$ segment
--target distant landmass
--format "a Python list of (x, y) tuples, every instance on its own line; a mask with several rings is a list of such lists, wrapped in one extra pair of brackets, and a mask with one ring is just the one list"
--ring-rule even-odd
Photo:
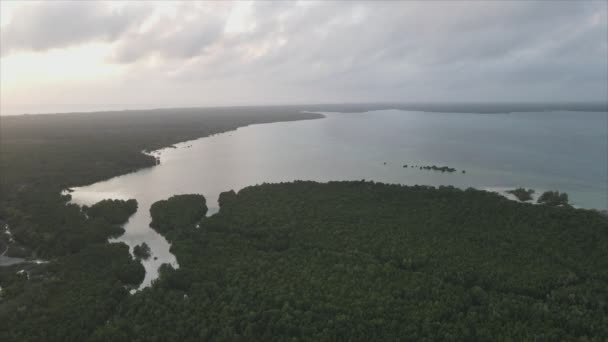
[(418, 111), (456, 113), (499, 113), (522, 112), (555, 111), (575, 111), (608, 112), (608, 102), (549, 102), (545, 103), (531, 102), (403, 102), (373, 102), (371, 103), (337, 103), (315, 104), (228, 106), (164, 106), (153, 105), (111, 104), (107, 105), (99, 104), (90, 105), (84, 104), (62, 105), (43, 105), (3, 106), (0, 111), (0, 115), (10, 116), (26, 114), (54, 114), (77, 113), (94, 113), (129, 112), (145, 114), (150, 111), (159, 112), (178, 112), (218, 110), (252, 110), (263, 108), (315, 111), (359, 112), (388, 109), (394, 109)]

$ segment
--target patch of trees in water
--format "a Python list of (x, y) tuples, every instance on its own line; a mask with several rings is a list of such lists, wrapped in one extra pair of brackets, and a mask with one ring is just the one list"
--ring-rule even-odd
[[(452, 187), (404, 186), (362, 182), (297, 182), (286, 184), (265, 184), (222, 194), (219, 213), (210, 217), (188, 214), (205, 210), (204, 202), (197, 196), (171, 198), (156, 208), (154, 216), (176, 228), (164, 231), (181, 266), (178, 270), (166, 265), (154, 285), (122, 302), (114, 317), (94, 331), (98, 340), (136, 339), (142, 331), (160, 340), (268, 340), (291, 339), (318, 340), (494, 340), (498, 339), (543, 340), (605, 339), (608, 335), (604, 301), (608, 294), (608, 221), (595, 211), (551, 206), (532, 206), (508, 200), (496, 194), (470, 189), (464, 191)], [(184, 208), (186, 220), (178, 215), (181, 204)]]
[(86, 206), (83, 206), (82, 210), (86, 213), (89, 219), (101, 219), (112, 225), (121, 225), (127, 221), (129, 217), (137, 211), (138, 206), (136, 200), (132, 199), (124, 201), (125, 200), (119, 200), (107, 199), (96, 203), (90, 207)]
[[(554, 191), (546, 191), (540, 195), (536, 202), (536, 203), (541, 204), (552, 206), (569, 206), (569, 201), (568, 194), (564, 192)], [(533, 199), (532, 195), (535, 193), (535, 189), (516, 188), (518, 189), (510, 190), (506, 191), (506, 193), (513, 194), (519, 201), (526, 202), (532, 201)]]
[(151, 206), (150, 211), (152, 219), (150, 226), (159, 233), (165, 235), (172, 231), (179, 231), (190, 226), (193, 222), (197, 222), (205, 217), (207, 210), (206, 201), (203, 195), (189, 194), (177, 195), (173, 196), (167, 200), (162, 200), (155, 203)]
[[(457, 171), (455, 168), (446, 166), (426, 165), (411, 165), (405, 164), (404, 163), (403, 168), (417, 168), (421, 170), (427, 170), (436, 171), (444, 173), (445, 172), (452, 173)], [(466, 173), (466, 171), (462, 169), (461, 173)]]
[(538, 199), (537, 203), (555, 206), (568, 206), (569, 199), (567, 193), (561, 193), (558, 191), (547, 191), (542, 194)]
[(136, 259), (140, 260), (141, 259), (146, 260), (151, 256), (151, 252), (150, 248), (147, 243), (143, 242), (142, 244), (138, 245), (136, 245), (133, 249), (133, 255), (134, 255)]

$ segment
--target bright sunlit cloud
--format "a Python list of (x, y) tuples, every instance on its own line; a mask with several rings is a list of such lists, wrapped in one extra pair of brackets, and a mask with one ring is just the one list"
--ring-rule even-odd
[(33, 84), (46, 84), (50, 86), (54, 84), (59, 84), (63, 81), (75, 80), (91, 80), (107, 78), (120, 73), (125, 67), (121, 65), (106, 63), (106, 57), (111, 51), (111, 45), (98, 43), (84, 45), (62, 49), (55, 49), (43, 53), (35, 52), (23, 52), (13, 55), (9, 55), (0, 59), (2, 74), (0, 75), (3, 87), (10, 87), (23, 88)]

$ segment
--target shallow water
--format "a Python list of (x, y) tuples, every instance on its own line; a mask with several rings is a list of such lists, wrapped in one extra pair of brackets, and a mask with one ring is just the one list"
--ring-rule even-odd
[[(0, 267), (5, 266), (9, 266), (25, 262), (24, 258), (11, 257), (5, 255), (7, 254), (9, 248), (8, 246), (4, 246), (4, 250), (0, 253)], [(5, 234), (8, 238), (8, 242), (10, 245), (14, 241), (8, 224), (4, 224), (3, 230), (0, 234)]]
[[(144, 287), (157, 277), (158, 266), (163, 263), (178, 265), (165, 239), (149, 228), (149, 208), (152, 203), (176, 194), (199, 193), (205, 196), (211, 212), (217, 211), (217, 199), (220, 192), (266, 182), (292, 181), (297, 179), (322, 181), (363, 179), (404, 184), (453, 185), (464, 188), (469, 186), (492, 190), (510, 189), (521, 186), (544, 190), (568, 191), (572, 204), (587, 208), (607, 208), (608, 138), (608, 113), (576, 112), (557, 112), (490, 114), (433, 113), (383, 110), (358, 114), (328, 113), (325, 119), (255, 125), (241, 128), (235, 131), (183, 143), (158, 151), (161, 165), (84, 187), (75, 188), (72, 197), (75, 203), (88, 205), (105, 198), (137, 199), (140, 208), (125, 226), (126, 233), (118, 239), (132, 247), (145, 241), (152, 249), (152, 257), (143, 263), (147, 271)], [(449, 166), (458, 169), (456, 173), (444, 173), (403, 167), (404, 164)]]
[(9, 257), (2, 255), (0, 255), (0, 267), (5, 266), (10, 266), (15, 264), (19, 264), (25, 262), (25, 259), (21, 258)]

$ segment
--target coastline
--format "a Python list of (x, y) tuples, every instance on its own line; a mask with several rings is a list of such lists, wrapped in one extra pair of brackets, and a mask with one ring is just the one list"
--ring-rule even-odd
[[(142, 242), (146, 242), (153, 248), (151, 257), (145, 260), (140, 260), (146, 270), (146, 277), (138, 287), (130, 292), (132, 294), (151, 285), (158, 275), (158, 267), (166, 262), (176, 269), (180, 267), (176, 258), (170, 250), (171, 244), (164, 237), (148, 227), (149, 231), (141, 235), (158, 242), (155, 244), (143, 239), (135, 242), (130, 241), (128, 237), (127, 227), (132, 218), (141, 215), (148, 216), (149, 212), (142, 212), (148, 209), (141, 206), (138, 210), (122, 227), (126, 230), (122, 235), (108, 239), (108, 243), (115, 243), (120, 242), (128, 245), (131, 257), (135, 260), (134, 251), (134, 247)], [(147, 157), (154, 162), (150, 165), (138, 168), (128, 172), (117, 175), (88, 184), (80, 186), (71, 186), (61, 191), (61, 195), (70, 195), (68, 203), (75, 204), (81, 207), (84, 205), (92, 205), (94, 201), (89, 201), (92, 203), (85, 203), (85, 201), (77, 201), (72, 198), (73, 193), (78, 193), (79, 188), (87, 187), (94, 184), (111, 181), (113, 179), (122, 177), (160, 165), (162, 154), (168, 149), (188, 148), (190, 144), (203, 139), (219, 135), (231, 133), (243, 128), (251, 126), (285, 122), (323, 119), (327, 117), (321, 113), (305, 112), (312, 117), (252, 123), (239, 126), (233, 129), (220, 131), (186, 140), (174, 142), (167, 145), (154, 149), (146, 148), (139, 152)], [(128, 200), (130, 196), (108, 196), (108, 198)], [(168, 258), (162, 256), (169, 254)], [(162, 250), (154, 250), (155, 247)]]
[[(109, 180), (113, 178), (122, 176), (137, 172), (158, 165), (155, 158), (162, 150), (170, 148), (175, 148), (175, 145), (182, 144), (217, 135), (236, 131), (241, 128), (257, 125), (285, 122), (302, 121), (324, 119), (326, 116), (322, 113), (306, 111), (302, 111), (298, 114), (305, 114), (314, 115), (314, 117), (292, 118), (286, 117), (285, 120), (274, 120), (244, 124), (231, 129), (228, 129), (186, 139), (187, 140), (173, 140), (163, 144), (153, 144), (149, 147), (142, 149), (139, 153), (148, 157), (149, 164), (132, 168), (128, 172), (119, 173), (84, 184), (74, 183), (61, 190), (61, 192), (67, 192), (71, 189), (87, 186), (96, 183)], [(82, 114), (80, 113), (66, 113), (69, 114)]]
[[(196, 137), (192, 139), (188, 139), (172, 143), (171, 144), (167, 143), (162, 147), (155, 149), (146, 148), (146, 149), (140, 151), (140, 153), (148, 157), (148, 161), (153, 161), (150, 165), (134, 169), (130, 172), (118, 175), (90, 184), (89, 185), (112, 180), (112, 179), (122, 177), (127, 175), (133, 173), (158, 165), (158, 159), (167, 151), (179, 148), (189, 148), (192, 143), (202, 139), (224, 134), (237, 131), (241, 128), (245, 128), (245, 127), (270, 123), (277, 123), (295, 121), (312, 120), (326, 117), (324, 113), (312, 112), (305, 112), (308, 114), (315, 114), (316, 118), (309, 118), (289, 120), (280, 120), (267, 122), (253, 123), (240, 126), (233, 129), (226, 129)], [(513, 200), (501, 192), (503, 191), (494, 191), (491, 189), (486, 189), (482, 186), (473, 186), (474, 189), (485, 190), (491, 192), (497, 192), (504, 197)], [(130, 247), (131, 255), (134, 243), (131, 240), (128, 244)], [(124, 234), (116, 239), (109, 239), (112, 241), (120, 240), (124, 235)], [(143, 205), (139, 210), (142, 211), (146, 211)], [(147, 226), (150, 222), (144, 222), (143, 225)], [(138, 244), (145, 240), (141, 240), (134, 244)], [(239, 164), (233, 164), (236, 165), (243, 165), (239, 160)], [(388, 183), (387, 181), (378, 180), (381, 182)], [(147, 183), (153, 186), (154, 180), (152, 183)], [(350, 113), (339, 112), (343, 114), (348, 114)], [(171, 246), (167, 243), (168, 247), (168, 250)], [(431, 184), (429, 183), (419, 183), (422, 184)], [(506, 191), (510, 189), (502, 189)], [(142, 221), (138, 223), (142, 225)], [(227, 188), (223, 190), (230, 190)], [(462, 186), (456, 186), (462, 188)]]

